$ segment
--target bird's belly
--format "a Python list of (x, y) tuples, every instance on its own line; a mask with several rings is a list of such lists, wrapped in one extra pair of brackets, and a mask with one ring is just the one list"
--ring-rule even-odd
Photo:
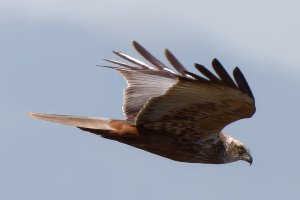
[(180, 136), (168, 133), (155, 132), (143, 129), (143, 130), (139, 132), (139, 137), (124, 141), (119, 141), (135, 147), (160, 156), (177, 161), (183, 162), (196, 163), (213, 163), (215, 164), (219, 162), (216, 158), (216, 149), (212, 146), (206, 143), (201, 141), (201, 139), (197, 138), (191, 141), (184, 139)]

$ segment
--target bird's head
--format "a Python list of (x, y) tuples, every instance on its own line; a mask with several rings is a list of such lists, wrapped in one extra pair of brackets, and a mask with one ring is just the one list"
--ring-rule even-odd
[(228, 162), (232, 162), (240, 160), (243, 160), (247, 162), (251, 165), (253, 161), (252, 157), (248, 148), (240, 141), (228, 135), (226, 135), (226, 139), (225, 143), (226, 149), (226, 153)]

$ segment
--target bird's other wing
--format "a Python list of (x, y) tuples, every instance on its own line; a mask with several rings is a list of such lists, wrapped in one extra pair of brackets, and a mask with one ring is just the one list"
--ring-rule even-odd
[(189, 72), (185, 68), (169, 50), (165, 51), (167, 59), (176, 70), (175, 72), (169, 68), (152, 55), (146, 49), (136, 42), (132, 42), (135, 49), (151, 64), (149, 65), (120, 52), (114, 52), (119, 56), (129, 62), (130, 64), (111, 60), (105, 60), (117, 66), (107, 66), (120, 72), (126, 79), (128, 86), (124, 92), (124, 99), (123, 110), (126, 116), (126, 122), (133, 125), (142, 126), (157, 130), (166, 130), (174, 133), (179, 131), (200, 133), (203, 132), (209, 133), (210, 132), (217, 133), (228, 124), (239, 119), (250, 117), (255, 113), (255, 107), (254, 98), (249, 86), (240, 70), (236, 67), (233, 73), (235, 81), (230, 77), (218, 60), (214, 59), (212, 63), (214, 69), (217, 75), (215, 75), (202, 65), (194, 64), (202, 76)]

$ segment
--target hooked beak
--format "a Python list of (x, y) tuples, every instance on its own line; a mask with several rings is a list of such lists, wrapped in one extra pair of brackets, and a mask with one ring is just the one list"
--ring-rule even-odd
[(245, 161), (247, 161), (250, 165), (251, 167), (253, 160), (253, 159), (251, 155), (249, 153), (249, 155), (245, 157)]

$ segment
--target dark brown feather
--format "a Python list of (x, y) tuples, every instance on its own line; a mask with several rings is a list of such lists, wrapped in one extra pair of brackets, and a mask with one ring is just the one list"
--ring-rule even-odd
[(247, 94), (252, 98), (254, 99), (254, 96), (244, 76), (238, 67), (236, 67), (233, 71), (233, 75), (235, 79), (240, 90)]
[(133, 45), (134, 47), (140, 54), (141, 55), (147, 60), (154, 65), (157, 69), (161, 69), (161, 70), (165, 68), (169, 68), (160, 61), (156, 58), (142, 46), (138, 43), (135, 41), (133, 41)]
[(165, 49), (165, 55), (168, 60), (172, 65), (181, 75), (185, 77), (186, 76), (188, 75), (184, 72), (188, 71), (178, 60), (168, 49)]
[(197, 70), (199, 71), (210, 80), (213, 82), (217, 83), (221, 83), (221, 80), (207, 69), (207, 68), (200, 64), (196, 63), (194, 64)]
[(214, 60), (213, 58), (212, 65), (213, 67), (216, 72), (220, 77), (221, 79), (227, 86), (237, 89), (237, 86), (236, 85), (230, 76), (224, 68), (222, 64), (215, 58)]

